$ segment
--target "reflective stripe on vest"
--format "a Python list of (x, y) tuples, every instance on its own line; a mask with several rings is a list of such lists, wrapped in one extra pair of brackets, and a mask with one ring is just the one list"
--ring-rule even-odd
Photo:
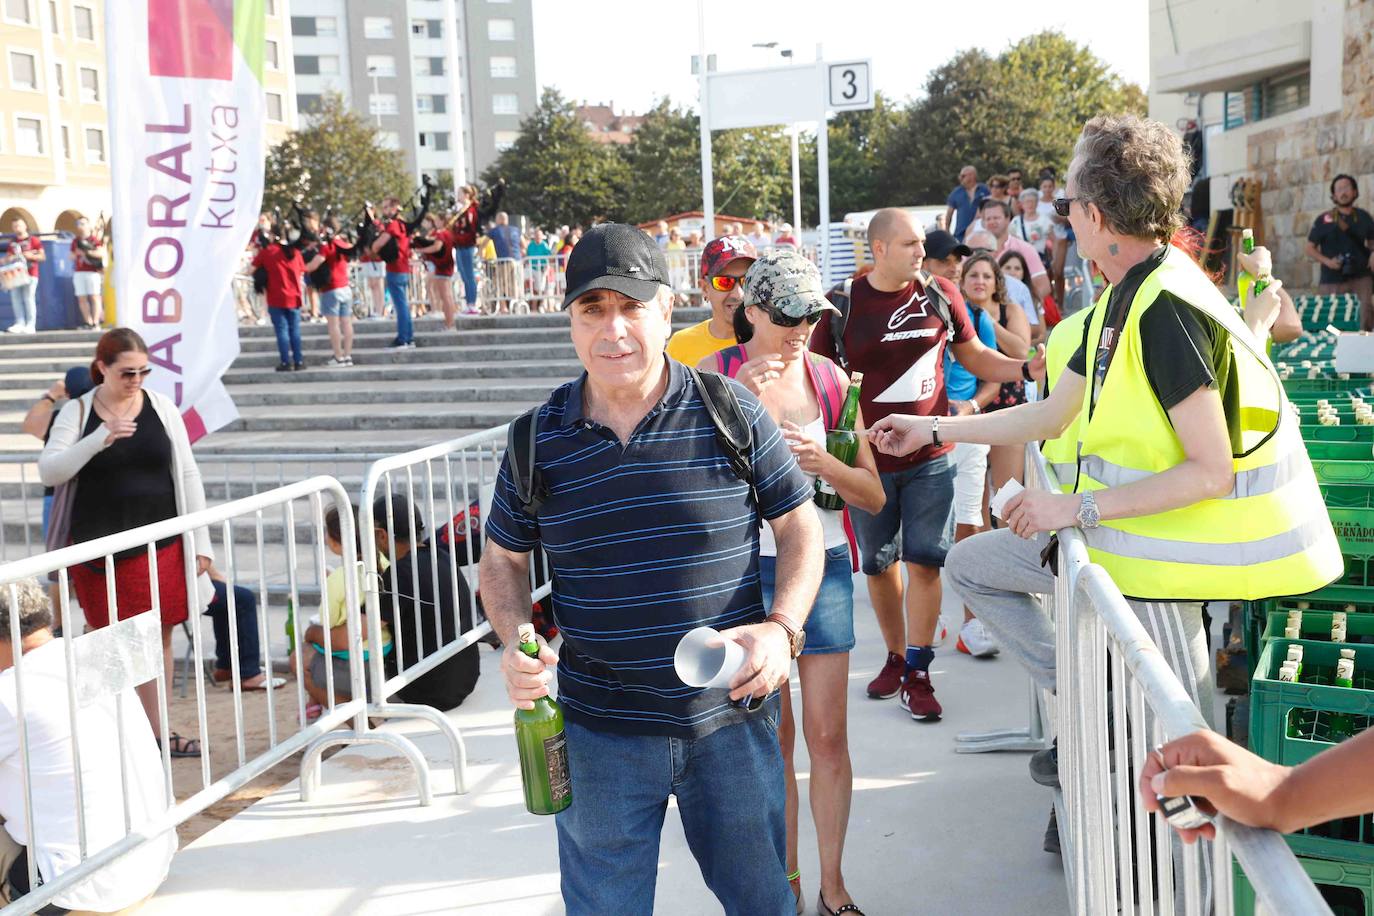
[[(1141, 317), (1165, 290), (1213, 320), (1228, 333), (1239, 411), (1230, 420), (1239, 426), (1241, 454), (1232, 456), (1235, 483), (1229, 495), (1151, 515), (1107, 520), (1086, 535), (1091, 560), (1105, 566), (1125, 595), (1156, 600), (1250, 599), (1304, 593), (1322, 587), (1342, 573), (1344, 565), (1316, 480), (1280, 382), (1257, 341), (1213, 284), (1184, 252), (1170, 248), (1161, 264), (1141, 282), (1121, 331), (1117, 349), (1090, 419), (1086, 415), (1092, 392), (1086, 390), (1081, 417), (1077, 487), (1079, 491), (1132, 484), (1185, 462), (1185, 452), (1145, 373), (1140, 334)], [(1096, 353), (1106, 309), (1096, 309), (1088, 333), (1088, 353)]]

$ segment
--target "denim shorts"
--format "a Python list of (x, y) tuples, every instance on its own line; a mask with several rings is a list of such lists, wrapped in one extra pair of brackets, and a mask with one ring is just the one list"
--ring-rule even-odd
[(379, 261), (363, 261), (361, 265), (363, 275), (368, 278), (384, 278), (386, 271), (384, 263)]
[(321, 314), (327, 317), (352, 317), (352, 291), (350, 287), (344, 286), (337, 289), (320, 292), (319, 297)]
[[(822, 581), (814, 603), (804, 625), (806, 643), (803, 651), (804, 655), (835, 654), (849, 652), (855, 647), (853, 592), (853, 575), (849, 545), (845, 543), (827, 549)], [(772, 556), (759, 556), (760, 578), (765, 609), (771, 610), (775, 589), (776, 558)]]
[(884, 506), (875, 516), (850, 506), (850, 518), (858, 541), (862, 571), (867, 575), (879, 575), (899, 560), (925, 566), (942, 567), (947, 553), (953, 543), (954, 521), (953, 507), (955, 467), (947, 453), (907, 469), (879, 474), (887, 498)]

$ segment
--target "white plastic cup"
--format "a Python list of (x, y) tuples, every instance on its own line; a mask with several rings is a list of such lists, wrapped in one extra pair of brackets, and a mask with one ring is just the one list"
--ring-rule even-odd
[(727, 688), (733, 677), (746, 661), (745, 648), (734, 641), (723, 638), (719, 632), (709, 626), (701, 626), (690, 631), (684, 635), (675, 651), (674, 662), (676, 672), (681, 681), (688, 686), (703, 688)]

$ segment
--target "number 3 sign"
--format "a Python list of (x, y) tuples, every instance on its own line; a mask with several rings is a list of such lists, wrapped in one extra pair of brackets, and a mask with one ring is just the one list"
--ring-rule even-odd
[(827, 64), (828, 74), (828, 89), (826, 107), (832, 110), (857, 110), (873, 108), (870, 61), (852, 61)]

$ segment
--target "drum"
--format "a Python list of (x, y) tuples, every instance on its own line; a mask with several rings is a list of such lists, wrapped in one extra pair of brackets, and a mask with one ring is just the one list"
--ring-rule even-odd
[(27, 262), (24, 258), (20, 257), (0, 261), (0, 290), (7, 291), (27, 285), (30, 279)]

